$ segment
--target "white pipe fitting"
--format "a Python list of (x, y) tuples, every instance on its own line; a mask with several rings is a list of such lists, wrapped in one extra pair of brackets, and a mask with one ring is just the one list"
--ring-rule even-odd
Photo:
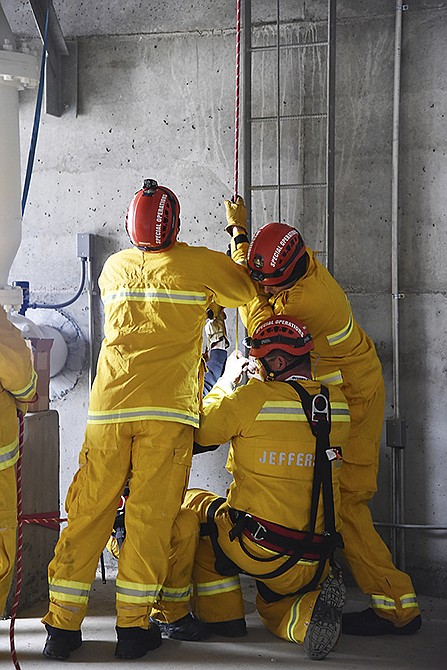
[[(5, 38), (0, 48), (0, 117), (2, 121), (0, 125), (0, 145), (2, 149), (0, 155), (0, 238), (2, 242), (0, 249), (0, 299), (3, 304), (15, 304), (17, 289), (10, 288), (7, 284), (11, 267), (21, 242), (21, 177), (20, 156), (19, 105), (18, 91), (24, 88), (33, 88), (38, 84), (37, 61), (35, 56), (28, 53), (15, 51), (10, 39)], [(9, 291), (12, 299), (8, 300)]]

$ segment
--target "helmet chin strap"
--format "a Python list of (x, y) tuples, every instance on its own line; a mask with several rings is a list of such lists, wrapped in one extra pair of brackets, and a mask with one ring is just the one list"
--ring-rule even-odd
[(267, 373), (267, 376), (265, 381), (274, 381), (275, 377), (275, 373), (272, 369), (267, 362), (266, 358), (259, 358), (263, 366)]
[(294, 361), (285, 367), (280, 371), (276, 372), (272, 370), (265, 357), (264, 358), (260, 358), (261, 362), (267, 373), (266, 381), (274, 381), (277, 374), (283, 374), (295, 368), (296, 364)]

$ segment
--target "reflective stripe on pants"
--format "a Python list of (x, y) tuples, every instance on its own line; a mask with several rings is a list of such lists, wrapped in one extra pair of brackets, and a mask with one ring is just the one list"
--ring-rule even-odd
[[(124, 627), (138, 626), (146, 629), (149, 624), (148, 617), (153, 604), (157, 601), (161, 587), (166, 578), (172, 526), (178, 513), (186, 486), (191, 461), (193, 434), (192, 426), (171, 422), (142, 421), (136, 422), (88, 426), (80, 458), (80, 467), (70, 487), (67, 497), (68, 524), (61, 535), (48, 571), (50, 585), (64, 583), (65, 592), (63, 598), (50, 591), (50, 609), (42, 621), (59, 628), (78, 631), (86, 612), (89, 593), (78, 593), (94, 580), (100, 554), (109, 538), (122, 492), (129, 476), (130, 495), (126, 503), (126, 539), (121, 549), (118, 566), (117, 587), (117, 625)], [(67, 599), (70, 592), (76, 596), (71, 600)]]

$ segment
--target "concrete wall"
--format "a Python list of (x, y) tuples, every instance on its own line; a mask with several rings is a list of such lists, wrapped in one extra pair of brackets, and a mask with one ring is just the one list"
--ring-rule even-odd
[[(33, 299), (55, 302), (70, 296), (77, 286), (76, 232), (89, 232), (97, 235), (96, 273), (109, 254), (127, 245), (123, 224), (127, 203), (143, 177), (154, 177), (177, 192), (182, 204), (182, 240), (225, 251), (223, 198), (231, 195), (233, 172), (234, 58), (234, 3), (207, 1), (177, 13), (172, 2), (154, 3), (144, 13), (139, 2), (115, 3), (91, 3), (92, 16), (81, 13), (76, 3), (54, 3), (65, 35), (79, 37), (79, 116), (42, 117), (36, 163), (23, 228), (23, 241), (10, 278), (30, 280)], [(445, 395), (446, 266), (443, 262), (446, 244), (445, 36), (447, 28), (447, 2), (415, 1), (403, 15), (400, 204), (401, 243), (400, 248), (401, 329), (402, 411), (408, 422), (408, 443), (405, 454), (406, 522), (425, 524), (445, 524), (445, 413), (442, 406)], [(351, 299), (358, 320), (375, 341), (383, 364), (388, 391), (387, 415), (391, 414), (391, 233), (390, 229), (394, 8), (392, 0), (370, 2), (338, 0), (337, 46), (335, 274)], [(407, 565), (420, 592), (446, 595), (446, 532), (433, 531), (407, 531)], [(64, 495), (76, 467), (88, 407), (88, 381), (85, 373), (73, 390), (52, 405), (59, 412), (61, 428), (61, 491)], [(303, 78), (299, 64), (291, 62), (283, 84), (292, 86), (289, 100), (311, 106), (320, 99), (324, 62), (314, 58)], [(284, 219), (301, 226), (310, 245), (319, 245), (322, 238), (320, 202), (298, 201), (298, 195), (285, 206)], [(290, 128), (290, 146), (298, 137), (309, 143), (306, 161), (293, 151), (287, 167), (311, 181), (318, 173), (322, 134)], [(224, 492), (228, 479), (223, 468), (224, 453), (215, 453), (195, 462), (191, 481)], [(282, 17), (291, 22), (291, 31), (322, 29), (302, 22), (322, 19), (326, 3), (284, 2)], [(390, 519), (390, 449), (383, 446), (378, 497), (374, 503), (374, 517), (381, 521)], [(27, 2), (9, 2), (2, 2), (17, 35), (35, 36)], [(21, 93), (22, 162), (25, 167), (36, 93)], [(66, 311), (87, 334), (87, 302), (85, 296)], [(267, 198), (255, 205), (256, 227), (275, 216), (275, 202)], [(274, 20), (274, 3), (256, 2), (255, 22)], [(269, 133), (257, 137), (265, 165), (274, 161)], [(266, 109), (272, 103), (273, 89), (264, 81), (258, 101)], [(96, 351), (100, 343), (101, 309), (95, 298)], [(268, 40), (272, 27), (257, 29), (257, 39)]]

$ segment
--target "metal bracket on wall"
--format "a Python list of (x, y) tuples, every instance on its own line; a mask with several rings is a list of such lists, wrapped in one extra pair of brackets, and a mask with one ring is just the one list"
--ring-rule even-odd
[(406, 421), (403, 419), (394, 419), (388, 418), (386, 421), (386, 446), (401, 449), (405, 448), (406, 444)]
[(72, 116), (77, 116), (77, 70), (78, 52), (76, 40), (66, 41), (63, 34), (51, 0), (29, 0), (40, 35), (43, 40), (45, 29), (47, 7), (49, 12), (47, 47), (48, 56), (46, 66), (46, 86), (45, 109), (46, 113), (58, 117), (68, 114)]

